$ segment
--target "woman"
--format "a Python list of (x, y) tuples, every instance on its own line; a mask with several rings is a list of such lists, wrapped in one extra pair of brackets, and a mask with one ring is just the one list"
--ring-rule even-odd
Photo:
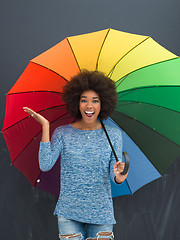
[[(66, 104), (68, 112), (77, 120), (74, 123), (58, 127), (54, 132), (50, 142), (49, 127), (49, 122), (43, 116), (26, 107), (23, 109), (42, 125), (42, 137), (39, 152), (39, 163), (41, 171), (47, 171), (51, 169), (61, 154), (61, 189), (59, 198), (54, 213), (58, 218), (59, 235), (60, 239), (96, 239), (97, 235), (101, 239), (113, 239), (113, 226), (116, 222), (114, 218), (113, 207), (111, 192), (110, 177), (116, 184), (120, 184), (126, 179), (127, 175), (120, 175), (124, 168), (124, 164), (120, 161), (116, 163), (115, 159), (108, 141), (100, 122), (98, 118), (105, 119), (110, 116), (114, 109), (117, 101), (117, 95), (114, 83), (111, 79), (96, 71), (84, 71), (73, 78), (63, 89), (63, 98)], [(106, 126), (106, 128), (119, 160), (121, 160), (122, 152), (122, 140), (120, 130), (114, 127)]]

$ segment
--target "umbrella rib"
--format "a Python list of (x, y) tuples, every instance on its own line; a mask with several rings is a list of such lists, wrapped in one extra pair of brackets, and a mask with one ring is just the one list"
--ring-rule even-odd
[(146, 86), (136, 87), (128, 89), (121, 91), (117, 91), (118, 94), (124, 93), (125, 94), (121, 96), (123, 97), (132, 93), (133, 92), (138, 90), (152, 88), (152, 89), (155, 88), (164, 88), (168, 87), (166, 88), (175, 87), (180, 87), (180, 85), (148, 85)]
[[(28, 143), (22, 150), (14, 160), (12, 164), (13, 166), (13, 164), (21, 154), (33, 140), (40, 134), (42, 130), (38, 132), (33, 138), (29, 143), (28, 141)], [(68, 114), (69, 113), (65, 113), (65, 114), (52, 121), (50, 124), (51, 124), (56, 121), (60, 118), (62, 118), (62, 116), (64, 116)], [(64, 119), (68, 119), (72, 117), (70, 115), (69, 117), (63, 118)]]
[[(130, 192), (131, 192), (131, 195), (133, 195), (133, 193), (129, 184), (127, 180), (128, 179), (125, 180)], [(116, 122), (116, 121), (111, 118), (108, 119), (113, 123)], [(124, 116), (126, 116), (125, 113)], [(121, 112), (121, 114), (122, 114), (122, 113)], [(116, 123), (116, 124), (117, 124), (118, 123)]]
[[(178, 147), (180, 147), (179, 145), (167, 138), (158, 132), (148, 126), (141, 122), (137, 120), (136, 121), (138, 122), (142, 125), (150, 129), (155, 132), (163, 138), (170, 142), (174, 144)], [(159, 172), (159, 171), (152, 161), (148, 158), (146, 154), (139, 145), (137, 145), (139, 148), (149, 160), (156, 170)], [(130, 119), (134, 119), (133, 118), (125, 114), (121, 113), (120, 114)], [(136, 143), (133, 138), (129, 136), (129, 134), (127, 135)], [(125, 132), (126, 132), (125, 129), (122, 128), (124, 127), (120, 126), (123, 130)], [(119, 124), (115, 121), (117, 120), (113, 120), (117, 123), (115, 124)]]
[(97, 59), (95, 70), (97, 71), (98, 67), (98, 63), (101, 53), (103, 47), (109, 33), (111, 29), (109, 28), (106, 34), (101, 46), (100, 49)]
[(118, 95), (122, 93), (124, 94), (122, 95), (120, 95), (122, 96), (118, 98), (120, 98), (128, 95), (132, 93), (137, 90), (138, 90), (138, 88), (134, 88), (134, 89), (127, 90), (119, 92), (118, 91)]
[(127, 180), (128, 179), (125, 180), (130, 192), (131, 192), (131, 195), (133, 195), (133, 193)]
[[(153, 131), (159, 135), (163, 138), (172, 143), (178, 147), (180, 147), (180, 145), (179, 145), (173, 141), (169, 139), (160, 133), (158, 132), (154, 129), (153, 129), (147, 125), (136, 119), (136, 121), (147, 128), (151, 129)], [(127, 115), (121, 112), (117, 112), (120, 114), (130, 119), (133, 119), (134, 121), (134, 118)], [(118, 124), (115, 120), (114, 121)], [(113, 111), (116, 112), (118, 111)]]
[(48, 68), (48, 67), (42, 65), (38, 63), (36, 63), (31, 60), (30, 62), (34, 64), (38, 65), (54, 73), (61, 77), (67, 82), (68, 82), (68, 80), (53, 70)]
[[(129, 189), (131, 193), (132, 196), (133, 194), (133, 193), (129, 184), (127, 180), (128, 179), (125, 180)], [(116, 122), (116, 121), (111, 118), (108, 119), (113, 123), (119, 124)], [(150, 160), (149, 160), (156, 170), (159, 172), (159, 171)], [(134, 118), (129, 117), (129, 116), (122, 113), (121, 114), (123, 115), (132, 119)], [(138, 145), (136, 144), (141, 150), (145, 155), (147, 157), (146, 155)], [(130, 134), (126, 134), (132, 139), (133, 143), (135, 141), (128, 135)], [(123, 129), (123, 128), (118, 125), (119, 127)], [(123, 130), (124, 132), (126, 131), (124, 130)], [(136, 192), (138, 190), (137, 188)]]
[[(167, 107), (157, 105), (157, 104), (145, 102), (143, 101), (139, 101), (127, 100), (123, 100), (123, 102), (127, 102), (127, 103), (126, 105), (139, 103), (139, 104), (143, 103), (141, 104), (145, 104), (158, 107), (161, 108), (169, 110), (173, 112), (180, 113), (180, 112), (179, 112), (176, 110), (171, 109)], [(132, 91), (125, 93), (122, 97), (126, 96), (126, 95), (130, 94), (135, 91), (141, 89), (148, 88), (152, 88), (149, 86), (147, 87), (146, 87), (134, 89)], [(171, 86), (157, 86), (160, 87), (175, 87), (175, 85)], [(180, 86), (176, 86), (176, 87), (180, 87)], [(121, 99), (121, 97), (118, 98)]]
[(113, 73), (115, 68), (119, 62), (133, 50), (139, 46), (141, 44), (150, 38), (149, 35), (148, 37), (140, 42), (128, 51), (118, 60), (112, 68), (107, 75), (108, 77), (109, 75), (110, 79)]
[(5, 95), (12, 95), (19, 94), (32, 93), (42, 93), (40, 92), (54, 93), (60, 95), (62, 95), (62, 93), (54, 91), (40, 90), (41, 91), (38, 90), (36, 91), (28, 91), (22, 92), (8, 93)]
[(138, 90), (152, 88), (152, 89), (155, 88), (169, 88), (173, 87), (171, 88), (176, 87), (180, 87), (180, 85), (148, 85), (150, 86), (145, 86), (134, 88), (129, 89), (117, 92), (119, 94), (124, 93), (123, 97), (124, 96), (130, 94), (133, 92)]
[[(66, 108), (64, 106), (65, 106), (65, 104), (63, 105), (59, 105), (52, 107), (47, 108), (39, 111), (37, 111), (37, 113), (41, 113), (42, 112), (50, 109), (54, 109), (62, 106), (63, 107), (60, 109), (64, 109), (62, 108), (64, 107), (65, 110)], [(18, 124), (26, 119), (27, 119), (32, 116), (30, 116), (30, 115), (18, 121), (12, 125), (2, 131), (3, 132), (7, 130), (17, 124)]]
[[(125, 76), (122, 77), (124, 78), (119, 79), (116, 83), (116, 85), (117, 83), (116, 88), (120, 86), (122, 83), (123, 82), (124, 82), (126, 78), (127, 78), (130, 73)], [(120, 80), (121, 80), (121, 81), (120, 82)]]
[(122, 84), (122, 82), (124, 82), (127, 77), (131, 74), (144, 68), (145, 68), (155, 65), (170, 61), (172, 61), (176, 59), (180, 58), (180, 57), (173, 57), (175, 58), (168, 59), (163, 61), (150, 64), (146, 66), (144, 66), (129, 73), (118, 80), (116, 82), (117, 85), (116, 88)]
[(70, 47), (76, 62), (78, 67), (81, 73), (81, 70), (78, 62), (72, 47), (68, 38), (69, 37), (66, 38), (68, 43)]
[(177, 111), (163, 106), (161, 106), (154, 104), (148, 103), (141, 101), (133, 101), (123, 100), (123, 102), (128, 102), (125, 104), (120, 104), (123, 105), (138, 104), (145, 104), (153, 106), (160, 108), (166, 109), (173, 112), (178, 113), (180, 114), (180, 112)]

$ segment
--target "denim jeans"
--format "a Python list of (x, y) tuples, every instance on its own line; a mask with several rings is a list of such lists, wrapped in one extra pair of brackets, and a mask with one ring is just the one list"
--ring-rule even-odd
[(89, 238), (90, 239), (105, 239), (109, 240), (110, 239), (114, 239), (113, 236), (113, 224), (104, 224), (106, 225), (92, 224), (79, 222), (72, 220), (67, 219), (62, 216), (58, 216), (58, 222), (59, 234), (59, 238), (63, 240), (69, 239), (74, 240), (84, 240)]

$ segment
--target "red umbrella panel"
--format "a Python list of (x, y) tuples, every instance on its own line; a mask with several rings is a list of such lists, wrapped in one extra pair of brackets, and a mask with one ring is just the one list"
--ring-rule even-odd
[[(15, 119), (7, 118), (13, 120), (7, 121), (7, 126), (6, 131), (3, 132), (9, 151), (11, 159), (11, 163), (17, 168), (25, 175), (32, 185), (43, 189), (48, 191), (57, 196), (59, 193), (59, 168), (60, 164), (57, 162), (53, 169), (46, 173), (42, 174), (38, 162), (38, 156), (39, 144), (41, 137), (41, 125), (32, 118), (28, 116), (25, 117), (22, 110), (23, 106), (30, 106), (41, 114), (48, 119), (51, 123), (51, 135), (56, 127), (72, 122), (73, 118), (67, 113), (63, 102), (61, 94), (46, 92), (30, 92), (26, 93), (7, 95), (7, 104), (11, 105), (12, 109), (10, 112), (10, 116), (16, 116)], [(16, 109), (17, 104), (20, 108)], [(49, 182), (49, 176), (52, 179)], [(9, 127), (8, 123), (11, 124)], [(8, 112), (6, 116), (8, 117)], [(14, 124), (14, 119), (16, 122)]]
[(59, 45), (59, 49), (61, 52), (61, 60), (58, 60), (63, 70), (62, 74), (68, 66), (69, 71), (65, 72), (63, 77), (51, 70), (39, 64), (34, 63), (31, 61), (11, 90), (7, 94), (5, 118), (3, 128), (3, 134), (8, 147), (12, 165), (19, 169), (23, 173), (33, 186), (43, 189), (57, 196), (59, 193), (59, 169), (60, 167), (59, 160), (56, 164), (49, 172), (42, 173), (39, 167), (38, 160), (39, 143), (41, 138), (41, 126), (33, 119), (23, 112), (23, 107), (28, 106), (41, 114), (49, 120), (51, 124), (51, 135), (56, 127), (67, 124), (73, 121), (73, 119), (66, 111), (65, 103), (62, 100), (62, 88), (73, 75), (77, 74), (79, 70), (67, 40), (63, 40)]

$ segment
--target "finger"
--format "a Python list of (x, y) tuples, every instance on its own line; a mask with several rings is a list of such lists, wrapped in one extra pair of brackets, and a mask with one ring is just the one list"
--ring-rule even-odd
[(27, 107), (23, 107), (24, 111), (31, 115), (32, 117), (35, 116), (36, 112), (35, 112), (31, 109)]
[(116, 162), (115, 165), (116, 168), (124, 168), (125, 163), (123, 163), (119, 161), (120, 162)]
[(118, 165), (122, 162), (119, 161), (117, 162), (116, 162), (114, 166), (118, 167)]
[(119, 169), (120, 172), (123, 172), (124, 170), (125, 165), (124, 164), (120, 166)]
[(120, 173), (123, 172), (125, 164), (125, 163), (120, 162), (116, 164), (115, 165), (114, 169), (116, 173)]
[(31, 111), (31, 109), (27, 107), (23, 107), (23, 110), (28, 113), (32, 112)]
[(114, 169), (115, 173), (119, 174), (120, 170), (119, 166), (120, 162), (116, 162), (114, 166)]

